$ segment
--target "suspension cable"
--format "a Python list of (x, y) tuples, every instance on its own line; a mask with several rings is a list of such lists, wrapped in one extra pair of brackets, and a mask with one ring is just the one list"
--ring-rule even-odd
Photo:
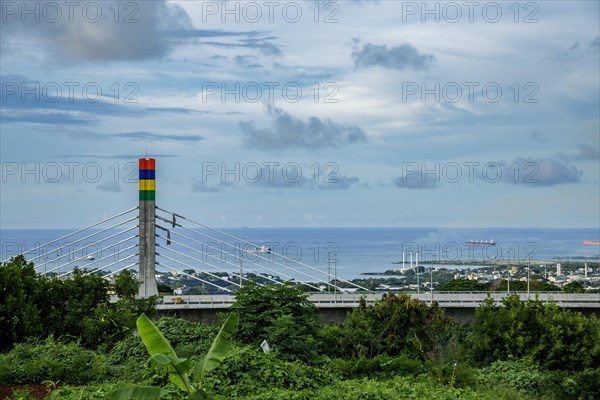
[[(219, 258), (215, 256), (189, 246), (183, 244), (171, 239), (171, 242), (183, 247), (191, 250), (218, 260), (219, 260)], [(221, 259), (220, 261), (229, 265), (231, 265), (239, 269), (239, 265), (237, 265), (228, 261), (224, 260)], [(272, 282), (278, 284), (282, 284), (279, 281), (269, 278), (265, 276), (264, 278)], [(229, 271), (225, 270), (226, 269), (215, 267), (224, 272), (225, 272), (229, 273)], [(158, 234), (155, 236), (160, 237)], [(243, 259), (242, 257), (242, 261), (243, 263)]]
[(242, 286), (238, 283), (234, 282), (214, 274), (204, 271), (182, 261), (177, 260), (163, 254), (161, 254), (157, 253), (158, 256), (165, 258), (169, 260), (185, 266), (195, 271), (199, 271), (208, 275), (216, 279), (241, 287)]
[[(241, 249), (240, 247), (240, 251), (247, 254), (252, 254), (263, 260), (264, 260), (305, 276), (317, 281), (318, 282), (322, 282), (332, 287), (338, 289), (342, 289), (329, 282), (324, 282), (319, 278), (305, 273), (283, 264), (274, 260), (270, 260), (261, 256), (256, 253), (253, 253), (248, 250)], [(180, 224), (175, 224), (185, 230), (191, 232), (195, 234), (200, 235), (224, 244), (228, 246), (232, 246), (230, 244), (222, 240), (206, 234), (198, 232), (183, 226)], [(315, 289), (320, 291), (320, 289), (307, 283), (303, 283)], [(258, 263), (251, 262), (255, 265), (258, 265), (266, 269), (267, 268)], [(177, 232), (173, 231), (174, 235)], [(276, 254), (275, 252), (271, 254)], [(274, 272), (279, 273), (280, 272)]]
[(185, 275), (189, 277), (218, 288), (228, 292), (232, 293), (232, 291), (224, 287), (222, 287), (216, 284), (202, 279), (178, 270), (167, 265), (163, 263), (159, 263), (157, 262), (156, 264), (162, 267), (164, 267), (177, 273), (179, 273)]
[[(87, 269), (89, 266), (94, 264), (100, 261), (102, 261), (110, 257), (113, 257), (125, 251), (129, 250), (138, 246), (138, 244), (135, 244), (128, 247), (122, 249), (113, 254), (110, 254), (106, 256), (81, 266), (80, 269)], [(45, 272), (44, 271), (44, 275), (53, 271), (61, 268), (72, 263), (73, 262), (69, 262), (64, 264), (63, 264)], [(131, 240), (131, 238), (135, 237), (134, 235), (133, 237), (125, 239), (112, 245), (105, 248), (105, 250), (126, 241)]]
[[(89, 247), (97, 244), (104, 241), (121, 235), (138, 227), (139, 226), (134, 226), (120, 232), (107, 237), (101, 239), (97, 241), (86, 246), (87, 247)], [(78, 251), (79, 250), (74, 250), (71, 252), (63, 255), (52, 260), (53, 262), (62, 259), (63, 257), (70, 256)], [(70, 260), (66, 263), (62, 265), (66, 265), (85, 259), (86, 257), (87, 256), (83, 256), (74, 260)], [(41, 268), (42, 267), (38, 265), (35, 269)], [(111, 247), (110, 245), (109, 247), (103, 248), (105, 249)], [(133, 238), (138, 235), (136, 235), (131, 238)], [(62, 246), (65, 247), (67, 246)]]
[[(234, 272), (230, 272), (228, 271), (215, 266), (205, 261), (203, 261), (196, 259), (196, 258), (181, 252), (168, 248), (161, 246), (158, 243), (157, 246), (172, 252), (178, 255), (186, 257), (195, 261), (197, 261), (205, 264), (220, 270), (228, 274), (229, 275), (230, 274), (236, 276), (241, 279), (239, 280), (243, 282), (243, 277), (241, 274)], [(223, 279), (217, 276), (219, 275), (215, 275), (207, 271), (201, 270), (200, 271), (205, 273), (216, 278)], [(237, 285), (241, 287), (241, 284), (237, 284)], [(162, 255), (165, 257), (167, 256)], [(196, 269), (198, 268), (193, 268)]]
[[(168, 211), (157, 206), (154, 206), (159, 210), (172, 215), (188, 221), (192, 223), (212, 231), (219, 233), (223, 235), (255, 247), (259, 247), (258, 245), (222, 231), (208, 226), (178, 214)], [(272, 254), (282, 257), (285, 261), (296, 263), (307, 268), (314, 270), (322, 274), (329, 275), (322, 271), (309, 265), (296, 260), (293, 260), (285, 256), (278, 253), (273, 252)], [(341, 278), (337, 278), (337, 280), (346, 283), (363, 290), (370, 292), (372, 291), (359, 285)], [(340, 288), (327, 282), (332, 286)], [(258, 257), (263, 259), (265, 258), (260, 256)], [(321, 280), (313, 277), (313, 279)]]
[[(131, 258), (139, 255), (137, 252), (126, 257), (121, 260), (116, 261), (105, 266), (91, 270), (83, 274), (85, 276), (96, 273), (99, 271), (103, 270), (112, 266), (113, 265), (123, 262)], [(135, 266), (136, 263), (131, 264)]]
[[(240, 259), (244, 262), (247, 262), (270, 272), (274, 274), (283, 276), (292, 280), (296, 280), (296, 279), (286, 274), (264, 266), (248, 259), (245, 259), (241, 256), (225, 251), (225, 254), (230, 255), (235, 258)], [(197, 240), (180, 233), (173, 230), (172, 233), (202, 245), (204, 245), (210, 248), (215, 249), (222, 251), (217, 247), (211, 245)], [(316, 290), (321, 291), (319, 288), (308, 283), (302, 283)], [(210, 254), (192, 248), (188, 246), (184, 246), (201, 253), (208, 255)], [(183, 229), (188, 230), (194, 233), (199, 233), (184, 227), (180, 227)], [(273, 281), (280, 284), (282, 283), (274, 280)], [(229, 264), (234, 265), (237, 267), (237, 265), (229, 263)], [(269, 262), (275, 262), (270, 260), (269, 260)], [(249, 254), (255, 254), (254, 252)], [(229, 244), (224, 242), (222, 243)]]
[[(89, 239), (89, 238), (99, 234), (115, 228), (119, 226), (132, 221), (139, 217), (136, 216), (121, 222), (99, 231), (91, 234), (76, 241), (79, 242)], [(69, 243), (60, 247), (55, 250), (49, 251), (34, 257), (29, 261), (34, 262), (38, 259), (52, 252), (62, 250), (62, 249), (71, 245), (76, 242), (69, 242)], [(67, 255), (71, 255), (73, 253), (77, 250), (73, 251), (73, 252), (66, 254), (54, 259), (55, 260), (61, 259)], [(138, 226), (133, 227), (127, 230), (130, 230)], [(88, 245), (90, 246), (99, 242)]]
[[(116, 264), (127, 260), (138, 255), (138, 253), (134, 253), (126, 257), (121, 260), (118, 260), (103, 267), (88, 271), (84, 272), (83, 275), (86, 276), (104, 269)], [(64, 274), (58, 276), (59, 279), (64, 277), (73, 273), (74, 269), (63, 273)]]
[[(21, 253), (23, 255), (28, 254), (31, 252), (44, 247), (48, 245), (64, 239), (71, 236), (104, 223), (108, 221), (119, 217), (135, 210), (139, 208), (139, 206), (136, 206), (125, 211), (105, 219), (101, 221), (80, 229), (76, 231), (46, 243), (38, 246), (25, 252)], [(1, 261), (6, 263), (11, 258)]]
[(139, 263), (135, 262), (133, 263), (128, 265), (117, 270), (111, 272), (103, 276), (105, 278), (107, 278), (113, 276), (113, 275), (138, 264)]

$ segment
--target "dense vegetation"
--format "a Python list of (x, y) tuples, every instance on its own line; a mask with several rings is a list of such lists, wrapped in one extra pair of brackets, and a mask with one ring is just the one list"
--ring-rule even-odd
[[(37, 274), (32, 263), (27, 263), (23, 256), (18, 256), (0, 267), (0, 346), (0, 350), (11, 348), (14, 343), (22, 342), (28, 338), (43, 339), (49, 337), (72, 339), (79, 342), (85, 347), (96, 348), (100, 346), (111, 347), (120, 340), (128, 336), (135, 327), (135, 320), (142, 312), (153, 313), (156, 299), (136, 299), (138, 285), (129, 272), (125, 270), (116, 277), (114, 285), (110, 288), (105, 279), (98, 275), (75, 269), (70, 279), (61, 280), (43, 277)], [(110, 302), (109, 289), (113, 290), (119, 297), (118, 301)]]
[[(290, 285), (260, 285), (249, 282), (236, 295), (235, 313), (239, 315), (239, 324), (233, 346), (220, 365), (204, 375), (201, 387), (217, 399), (400, 399), (548, 399), (600, 399), (600, 320), (535, 300), (520, 302), (516, 296), (508, 296), (500, 306), (489, 300), (477, 310), (472, 324), (457, 324), (448, 319), (436, 305), (430, 306), (404, 295), (386, 294), (373, 305), (360, 304), (342, 324), (324, 325), (318, 322), (316, 311), (302, 290)], [(121, 294), (121, 301), (108, 302), (106, 281), (92, 274), (76, 272), (72, 280), (60, 281), (36, 276), (33, 266), (18, 258), (0, 268), (0, 332), (5, 351), (0, 357), (0, 385), (44, 383), (55, 389), (49, 399), (107, 399), (118, 387), (143, 385), (166, 388), (164, 399), (186, 399), (188, 394), (169, 380), (167, 374), (147, 363), (148, 354), (140, 336), (133, 334), (136, 319), (142, 311), (150, 311), (149, 303), (134, 299), (137, 287), (127, 273), (117, 278), (111, 289)], [(155, 323), (178, 357), (196, 365), (203, 360), (219, 330), (220, 324), (201, 324), (164, 316)], [(260, 346), (265, 339), (272, 351), (264, 352)]]

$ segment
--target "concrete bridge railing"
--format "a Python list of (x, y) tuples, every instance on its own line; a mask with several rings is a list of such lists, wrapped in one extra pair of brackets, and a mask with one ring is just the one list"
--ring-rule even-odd
[[(498, 304), (507, 296), (508, 292), (422, 292), (418, 293), (408, 293), (411, 297), (427, 303), (435, 301), (443, 308), (477, 308), (489, 296)], [(162, 310), (203, 309), (227, 309), (236, 301), (233, 295), (175, 295), (173, 296), (164, 296), (157, 307)], [(519, 295), (521, 301), (537, 298), (545, 303), (553, 302), (560, 307), (590, 309), (600, 309), (600, 293), (572, 293), (550, 292), (533, 293), (521, 292), (511, 292)], [(334, 308), (354, 308), (359, 306), (360, 298), (364, 296), (368, 304), (380, 299), (383, 293), (364, 294), (346, 293), (320, 293), (310, 295), (309, 300), (321, 309)]]

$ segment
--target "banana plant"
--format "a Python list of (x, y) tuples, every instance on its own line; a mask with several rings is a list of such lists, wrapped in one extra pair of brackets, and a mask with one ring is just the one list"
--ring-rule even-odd
[[(204, 376), (209, 372), (219, 366), (232, 346), (231, 339), (236, 332), (239, 319), (237, 314), (231, 313), (224, 323), (206, 355), (201, 361), (194, 366), (189, 358), (179, 358), (168, 341), (146, 315), (142, 314), (136, 321), (139, 334), (150, 356), (149, 365), (153, 368), (166, 367), (169, 380), (180, 388), (183, 392), (187, 392), (187, 400), (198, 400), (210, 398), (209, 394), (201, 386)], [(153, 386), (134, 386), (115, 389), (110, 395), (110, 400), (159, 400), (170, 392), (166, 389)], [(190, 381), (190, 372), (194, 380)]]

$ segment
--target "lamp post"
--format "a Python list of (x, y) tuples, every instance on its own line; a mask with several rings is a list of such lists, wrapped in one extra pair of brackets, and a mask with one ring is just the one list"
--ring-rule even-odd
[(331, 275), (331, 265), (330, 258), (331, 254), (329, 251), (327, 260), (328, 270), (328, 279), (327, 292), (330, 293)]
[(240, 254), (239, 258), (240, 262), (240, 274), (239, 279), (240, 283), (240, 287), (243, 287), (243, 249), (240, 248)]
[(433, 267), (431, 263), (430, 265), (430, 290), (431, 296), (430, 303), (432, 306), (433, 302)]
[(416, 252), (416, 269), (417, 287), (417, 294), (420, 294), (420, 290), (419, 273), (419, 269), (418, 258), (419, 252)]
[(528, 261), (527, 274), (527, 297), (529, 301), (530, 295), (530, 261)]
[(507, 270), (507, 293), (510, 294), (510, 251), (508, 251)]
[(334, 298), (335, 302), (337, 303), (337, 256), (334, 260)]

